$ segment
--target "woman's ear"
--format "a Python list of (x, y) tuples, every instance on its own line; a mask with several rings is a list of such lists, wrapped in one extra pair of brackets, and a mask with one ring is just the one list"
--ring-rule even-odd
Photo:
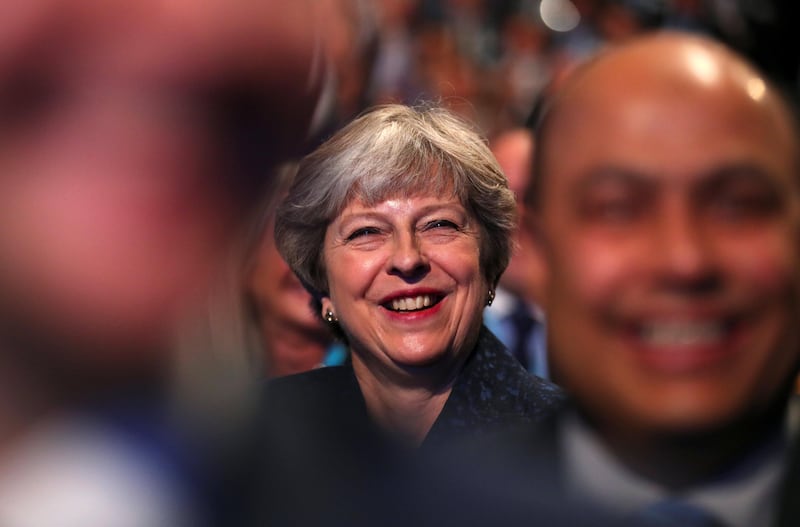
[(328, 297), (324, 296), (320, 298), (321, 308), (321, 317), (325, 320), (329, 322), (336, 319), (336, 312), (334, 308), (331, 299)]

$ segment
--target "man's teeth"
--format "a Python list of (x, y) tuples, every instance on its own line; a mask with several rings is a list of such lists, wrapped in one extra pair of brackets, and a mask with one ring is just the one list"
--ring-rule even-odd
[(428, 295), (421, 295), (421, 296), (401, 298), (392, 300), (391, 305), (392, 310), (397, 311), (409, 311), (422, 309), (422, 308), (431, 306), (433, 302), (431, 297)]
[(723, 324), (716, 322), (690, 322), (672, 322), (652, 323), (642, 327), (640, 335), (647, 344), (653, 346), (692, 346), (712, 344), (723, 338), (724, 332)]

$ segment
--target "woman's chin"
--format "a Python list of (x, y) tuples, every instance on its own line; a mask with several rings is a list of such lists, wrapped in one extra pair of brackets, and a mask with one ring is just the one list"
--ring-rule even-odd
[(445, 366), (449, 363), (453, 363), (454, 354), (450, 351), (445, 349), (439, 349), (428, 347), (420, 348), (395, 348), (389, 356), (393, 363), (406, 370), (417, 370), (421, 369)]

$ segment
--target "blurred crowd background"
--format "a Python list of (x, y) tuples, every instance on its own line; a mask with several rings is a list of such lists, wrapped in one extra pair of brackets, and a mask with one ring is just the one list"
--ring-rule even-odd
[(526, 124), (542, 95), (571, 68), (606, 44), (619, 42), (646, 31), (662, 28), (689, 30), (715, 37), (747, 56), (797, 100), (800, 89), (798, 78), (800, 66), (796, 3), (780, 0), (337, 0), (326, 0), (330, 13), (325, 14), (328, 43), (326, 47), (332, 68), (315, 125), (320, 138), (369, 105), (385, 102), (412, 103), (435, 100), (476, 122), (488, 138), (507, 128)]

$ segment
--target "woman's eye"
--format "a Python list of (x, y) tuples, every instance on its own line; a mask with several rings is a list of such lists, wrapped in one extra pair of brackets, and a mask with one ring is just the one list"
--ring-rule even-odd
[(378, 229), (371, 227), (365, 227), (357, 229), (350, 234), (346, 239), (348, 241), (378, 233)]
[(448, 220), (436, 220), (427, 224), (426, 227), (428, 229), (435, 229), (446, 228), (451, 229), (458, 230), (458, 226), (455, 223)]

